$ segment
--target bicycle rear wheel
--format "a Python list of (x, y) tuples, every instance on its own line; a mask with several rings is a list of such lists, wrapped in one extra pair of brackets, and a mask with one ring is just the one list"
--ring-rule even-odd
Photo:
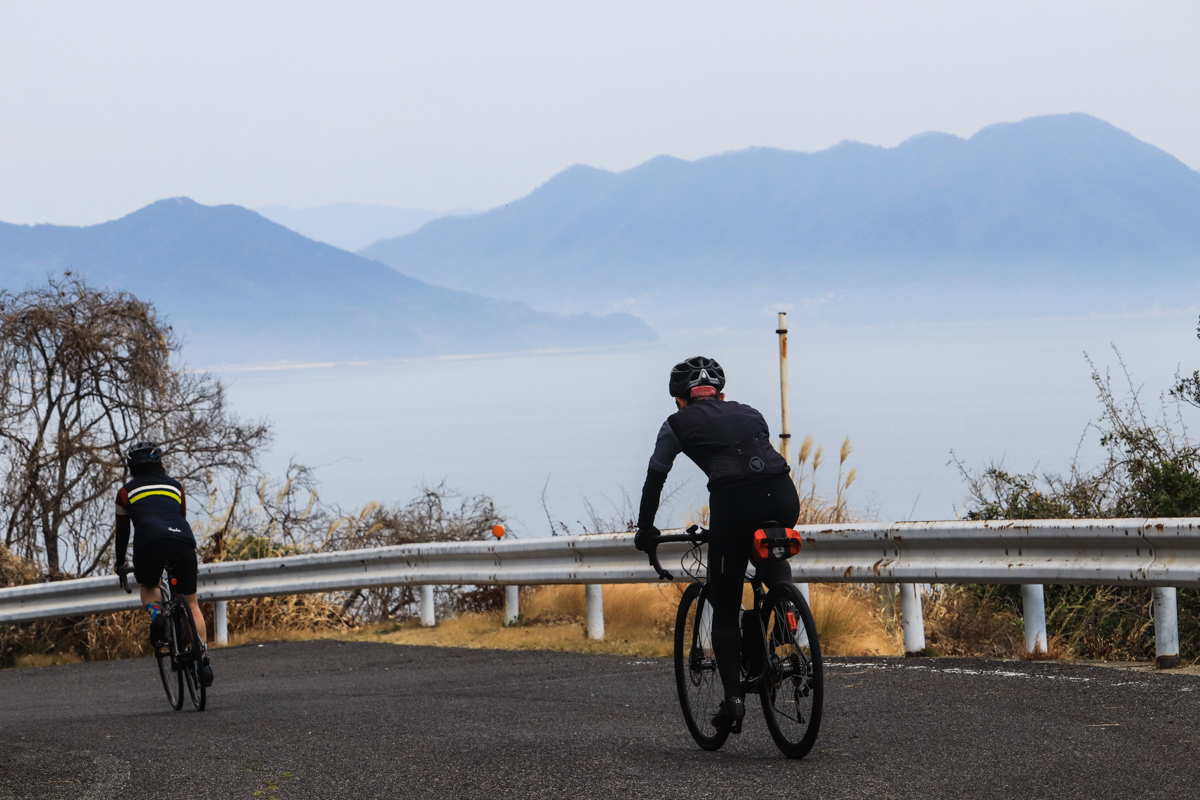
[(780, 583), (772, 587), (764, 603), (768, 641), (767, 652), (768, 663), (760, 689), (762, 705), (768, 728), (779, 749), (790, 758), (802, 758), (810, 751), (818, 736), (823, 704), (823, 675), (821, 654), (815, 623), (807, 603), (797, 587), (790, 583)]
[(711, 645), (712, 608), (705, 600), (706, 595), (701, 584), (694, 583), (685, 590), (680, 602), (675, 626), (674, 657), (677, 689), (684, 718), (691, 735), (700, 747), (706, 750), (717, 750), (724, 744), (730, 733), (730, 728), (717, 729), (711, 723), (711, 718), (717, 711), (724, 698), (724, 692)]
[(206, 688), (200, 677), (202, 650), (199, 645), (199, 638), (189, 604), (185, 601), (179, 605), (179, 624), (183, 632), (183, 639), (188, 643), (181, 659), (181, 672), (194, 708), (198, 711), (203, 711), (206, 704)]
[(155, 655), (162, 683), (172, 709), (177, 711), (181, 709), (183, 701), (183, 674), (177, 667), (182, 646), (178, 634), (178, 627), (175, 622), (173, 613), (167, 619), (167, 647), (155, 647)]

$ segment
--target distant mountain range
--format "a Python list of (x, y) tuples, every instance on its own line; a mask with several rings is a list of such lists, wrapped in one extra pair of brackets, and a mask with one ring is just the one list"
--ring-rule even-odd
[(697, 303), (711, 312), (740, 298), (756, 306), (837, 292), (872, 292), (881, 297), (900, 289), (918, 295), (974, 287), (1019, 302), (1044, 290), (1056, 295), (1116, 289), (1120, 300), (1128, 287), (1153, 284), (1197, 288), (1200, 260), (1200, 174), (1168, 154), (1090, 115), (1070, 114), (989, 126), (966, 140), (948, 134), (926, 133), (889, 149), (849, 141), (815, 154), (756, 148), (688, 162), (663, 156), (619, 174), (580, 165), (565, 170), (524, 198), (472, 217), (435, 219), (409, 235), (375, 243), (359, 252), (431, 283), (529, 302), (544, 308), (628, 308), (651, 316), (664, 306)]
[(472, 209), (458, 209), (447, 212), (404, 208), (375, 204), (340, 202), (313, 207), (295, 208), (277, 204), (255, 209), (262, 216), (309, 238), (351, 251), (355, 251), (379, 240), (400, 236), (416, 230), (429, 221), (444, 216), (462, 216), (479, 212)]
[[(991, 126), (964, 140), (947, 134), (923, 134), (890, 149), (849, 142), (812, 154), (757, 148), (688, 162), (663, 156), (619, 174), (576, 165), (523, 198), (475, 216), (422, 218), (426, 212), (340, 203), (314, 209), (265, 208), (310, 238), (238, 206), (205, 207), (183, 198), (164, 200), (113, 222), (87, 227), (0, 225), (0, 286), (14, 291), (45, 280), (48, 273), (72, 270), (94, 284), (129, 290), (153, 302), (189, 343), (189, 356), (203, 363), (278, 360), (346, 360), (617, 345), (652, 341), (657, 334), (637, 316), (603, 311), (631, 311), (663, 328), (743, 327), (768, 307), (804, 307), (814, 319), (932, 321), (992, 314), (1069, 314), (1140, 310), (1150, 304), (1195, 305), (1200, 293), (1200, 174), (1158, 149), (1090, 116), (1075, 113)], [(314, 239), (403, 223), (420, 228), (351, 253)]]
[(208, 362), (241, 363), (271, 360), (352, 360), (612, 345), (651, 341), (657, 336), (644, 322), (627, 314), (566, 316), (535, 311), (523, 304), (433, 286), (368, 259), (304, 237), (237, 205), (205, 207), (183, 197), (160, 201), (120, 219), (89, 227), (0, 224), (0, 286), (13, 291), (44, 282), (48, 274), (69, 270), (97, 286), (127, 290), (151, 302), (187, 340), (189, 358)]

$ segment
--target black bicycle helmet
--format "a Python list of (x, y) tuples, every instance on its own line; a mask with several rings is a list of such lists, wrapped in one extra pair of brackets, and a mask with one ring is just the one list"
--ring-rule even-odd
[[(724, 371), (716, 360), (698, 355), (679, 363), (671, 371), (669, 386), (670, 394), (674, 397), (688, 401), (694, 397), (718, 395), (723, 389), (726, 381)], [(705, 391), (701, 387), (712, 387), (713, 390)]]
[(143, 441), (134, 444), (127, 454), (127, 463), (130, 467), (146, 465), (162, 465), (162, 450), (156, 442)]

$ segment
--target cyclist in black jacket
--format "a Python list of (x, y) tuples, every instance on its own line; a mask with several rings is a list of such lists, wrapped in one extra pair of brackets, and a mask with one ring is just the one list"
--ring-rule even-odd
[[(740, 682), (741, 640), (739, 614), (743, 585), (752, 547), (754, 530), (769, 519), (790, 528), (799, 516), (799, 499), (786, 462), (771, 445), (769, 429), (761, 413), (749, 406), (724, 399), (725, 374), (720, 365), (712, 358), (696, 357), (677, 364), (671, 371), (669, 389), (678, 409), (660, 428), (641, 497), (635, 545), (648, 552), (659, 533), (654, 522), (666, 478), (676, 456), (682, 452), (694, 461), (708, 477), (710, 526), (708, 586), (713, 609), (712, 644), (726, 697), (712, 721), (715, 727), (729, 726), (744, 716), (744, 698)], [(792, 577), (786, 560), (758, 567), (768, 585)]]
[(150, 639), (154, 648), (166, 645), (166, 624), (159, 583), (168, 560), (176, 562), (175, 576), (178, 581), (175, 589), (190, 606), (203, 654), (200, 676), (206, 686), (211, 685), (213, 677), (206, 647), (206, 626), (197, 598), (196, 540), (186, 518), (186, 499), (182, 485), (165, 473), (161, 449), (154, 442), (139, 442), (127, 454), (127, 466), (132, 476), (130, 481), (118, 490), (116, 501), (116, 562), (121, 570), (126, 569), (126, 555), (132, 522), (134, 540), (133, 573), (139, 585), (141, 601), (150, 615)]

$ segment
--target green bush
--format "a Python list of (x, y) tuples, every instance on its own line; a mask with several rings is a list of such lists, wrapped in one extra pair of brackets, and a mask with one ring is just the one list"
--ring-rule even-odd
[[(1192, 445), (1182, 424), (1184, 405), (1200, 407), (1200, 372), (1177, 381), (1164, 399), (1161, 419), (1153, 420), (1144, 413), (1137, 389), (1117, 353), (1128, 387), (1127, 399), (1119, 400), (1113, 391), (1110, 374), (1101, 374), (1089, 360), (1102, 409), (1101, 417), (1089, 424), (1108, 453), (1105, 463), (1085, 471), (1074, 465), (1066, 474), (1045, 472), (1012, 473), (996, 463), (976, 472), (957, 462), (969, 490), (967, 520), (1200, 517), (1200, 449)], [(1154, 659), (1155, 649), (1150, 589), (1118, 586), (1046, 586), (1047, 627), (1052, 640), (1074, 657), (1113, 660)], [(1181, 658), (1200, 663), (1200, 590), (1182, 589), (1177, 592)], [(980, 601), (1009, 603), (1019, 609), (1019, 587), (979, 587), (968, 587)]]

